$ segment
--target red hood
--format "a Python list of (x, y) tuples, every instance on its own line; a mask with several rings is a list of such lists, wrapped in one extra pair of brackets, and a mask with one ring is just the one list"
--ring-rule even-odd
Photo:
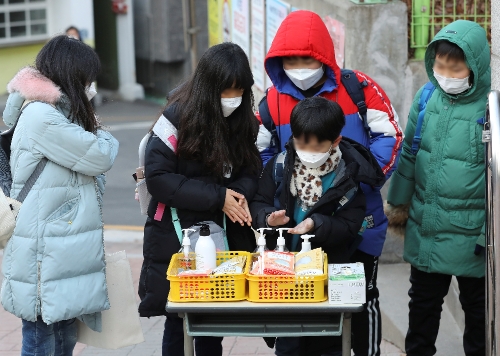
[(289, 56), (310, 56), (325, 64), (333, 71), (336, 83), (340, 83), (340, 69), (336, 63), (334, 45), (329, 33), (324, 23), (319, 15), (311, 11), (299, 10), (291, 13), (287, 16), (280, 26), (273, 41), (265, 60), (265, 67), (268, 74), (278, 91), (287, 79), (282, 68), (282, 62), (280, 57)]

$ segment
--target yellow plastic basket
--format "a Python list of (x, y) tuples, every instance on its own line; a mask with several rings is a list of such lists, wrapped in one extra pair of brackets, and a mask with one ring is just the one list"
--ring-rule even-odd
[(328, 276), (328, 264), (327, 255), (324, 253), (324, 274), (319, 276), (273, 276), (255, 275), (247, 274), (247, 279), (249, 283), (249, 295), (247, 299), (252, 302), (285, 302), (289, 303), (294, 302), (300, 303), (309, 302), (321, 302), (327, 300), (327, 295), (325, 289)]
[(179, 253), (172, 256), (167, 273), (167, 278), (170, 282), (170, 288), (168, 300), (172, 302), (205, 302), (228, 301), (236, 301), (245, 300), (247, 295), (246, 280), (245, 276), (249, 271), (251, 263), (251, 254), (247, 252), (233, 251), (228, 251), (224, 252), (217, 252), (217, 266), (230, 259), (237, 256), (247, 256), (244, 272), (240, 274), (231, 274), (212, 276), (198, 277), (194, 276), (178, 277), (177, 272), (180, 265), (179, 259), (184, 255)]

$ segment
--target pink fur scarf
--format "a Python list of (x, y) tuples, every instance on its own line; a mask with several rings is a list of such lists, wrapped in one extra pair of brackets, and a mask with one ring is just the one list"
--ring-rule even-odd
[(8, 93), (17, 92), (26, 100), (33, 100), (46, 102), (53, 105), (57, 103), (61, 99), (62, 93), (59, 87), (49, 79), (41, 74), (38, 70), (32, 67), (25, 67), (18, 72), (12, 80), (8, 83), (7, 87)]
[(309, 209), (317, 203), (323, 194), (322, 182), (321, 177), (331, 172), (336, 170), (342, 158), (342, 153), (338, 147), (333, 149), (333, 152), (326, 162), (321, 166), (317, 168), (308, 168), (304, 165), (302, 163), (298, 157), (296, 157), (291, 183), (291, 192), (293, 196), (299, 198), (303, 209)]

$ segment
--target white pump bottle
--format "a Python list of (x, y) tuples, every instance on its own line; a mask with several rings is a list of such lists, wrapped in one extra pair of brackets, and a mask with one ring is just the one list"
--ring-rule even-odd
[(286, 241), (283, 235), (283, 231), (287, 231), (290, 229), (288, 228), (278, 228), (277, 231), (279, 231), (279, 236), (277, 240), (277, 244), (275, 250), (275, 252), (289, 252), (289, 251), (286, 246)]
[(260, 228), (256, 230), (260, 233), (260, 235), (257, 242), (257, 247), (254, 253), (258, 253), (261, 255), (263, 255), (265, 251), (268, 251), (268, 249), (266, 245), (266, 240), (264, 234), (265, 231), (268, 230), (274, 230), (271, 228)]
[(185, 258), (188, 258), (191, 251), (191, 244), (189, 236), (189, 232), (196, 232), (196, 230), (192, 229), (183, 229), (184, 236), (182, 242), (182, 251), (184, 255)]
[(309, 235), (305, 234), (307, 235), (302, 235), (301, 238), (303, 239), (301, 251), (299, 253), (311, 251), (311, 244), (309, 240), (311, 238), (316, 236), (314, 235)]
[(216, 266), (216, 249), (215, 244), (212, 238), (211, 239), (210, 229), (208, 224), (202, 224), (200, 231), (200, 236), (198, 240), (195, 248), (196, 258), (196, 270), (213, 270)]

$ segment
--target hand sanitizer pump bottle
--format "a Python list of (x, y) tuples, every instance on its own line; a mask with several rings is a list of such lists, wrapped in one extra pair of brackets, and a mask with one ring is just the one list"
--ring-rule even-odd
[(213, 270), (216, 266), (216, 249), (215, 244), (212, 239), (210, 233), (210, 229), (208, 224), (202, 224), (200, 231), (200, 236), (198, 240), (195, 248), (196, 258), (196, 270)]
[(182, 270), (188, 270), (193, 269), (193, 259), (191, 255), (190, 257), (191, 249), (191, 244), (189, 236), (189, 232), (196, 232), (196, 230), (190, 229), (183, 229), (184, 236), (182, 242), (182, 247), (180, 253), (183, 253), (183, 257), (180, 258), (180, 266)]
[(279, 236), (277, 240), (277, 245), (275, 249), (275, 252), (289, 252), (289, 251), (286, 246), (286, 242), (284, 237), (283, 235), (283, 231), (287, 231), (290, 229), (288, 228), (279, 228), (275, 230), (278, 230), (279, 232)]
[(316, 235), (309, 235), (305, 234), (307, 235), (302, 235), (301, 238), (303, 239), (302, 246), (300, 253), (305, 252), (311, 251), (311, 244), (309, 240), (311, 238), (315, 236)]
[(274, 230), (271, 228), (260, 228), (256, 230), (260, 233), (260, 235), (257, 242), (257, 247), (254, 253), (257, 254), (263, 255), (265, 251), (268, 251), (268, 249), (266, 245), (266, 240), (264, 234), (265, 231), (268, 230)]

